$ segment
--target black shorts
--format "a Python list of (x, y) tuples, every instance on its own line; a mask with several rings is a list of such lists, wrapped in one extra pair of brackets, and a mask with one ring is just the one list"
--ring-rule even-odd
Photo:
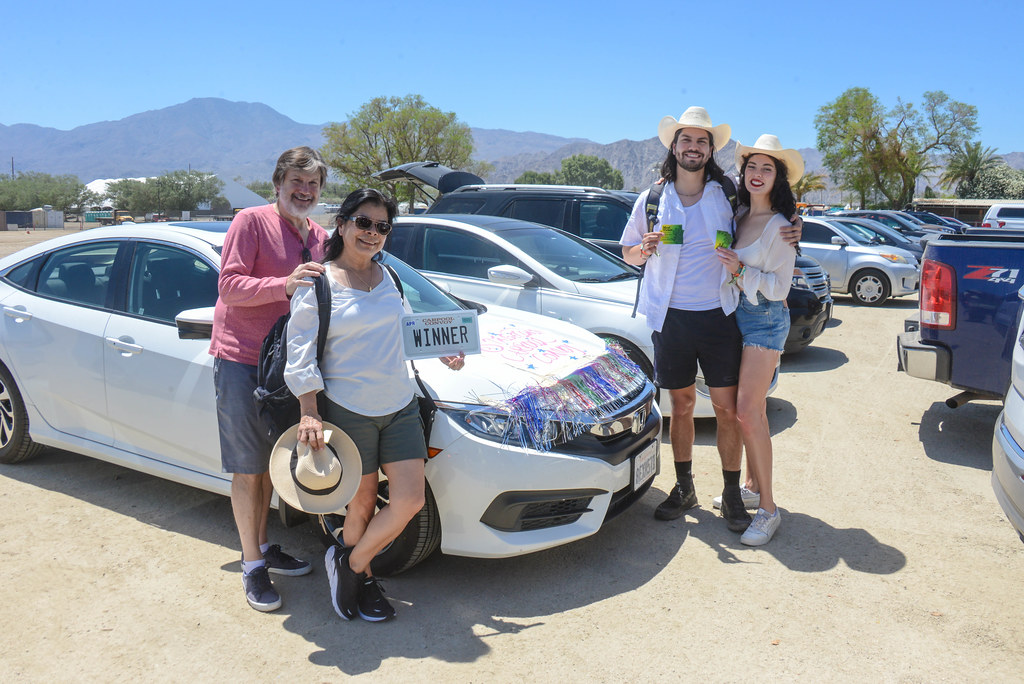
[(699, 363), (706, 384), (710, 387), (728, 387), (737, 385), (742, 351), (742, 337), (736, 324), (734, 315), (725, 315), (721, 308), (704, 311), (688, 311), (669, 308), (661, 332), (652, 333), (654, 349), (655, 384), (660, 388), (672, 390), (685, 388), (695, 383)]

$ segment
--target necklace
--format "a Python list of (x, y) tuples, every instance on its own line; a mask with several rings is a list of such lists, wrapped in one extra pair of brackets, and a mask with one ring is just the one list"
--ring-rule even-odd
[[(372, 286), (364, 279), (354, 270), (346, 269), (347, 274), (356, 276), (366, 289), (367, 293), (372, 290)], [(371, 279), (372, 281), (372, 274)], [(350, 280), (351, 283), (351, 277)]]

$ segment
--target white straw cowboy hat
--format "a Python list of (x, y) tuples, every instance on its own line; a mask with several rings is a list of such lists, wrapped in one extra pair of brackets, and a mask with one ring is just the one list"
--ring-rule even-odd
[(348, 435), (335, 425), (323, 422), (325, 449), (314, 451), (298, 441), (298, 424), (284, 432), (272, 449), (269, 467), (271, 479), (280, 499), (296, 509), (313, 514), (328, 514), (342, 511), (355, 495), (362, 475), (362, 462), (356, 445)]
[(731, 127), (725, 123), (717, 126), (712, 126), (710, 117), (704, 107), (692, 106), (687, 109), (678, 120), (670, 116), (665, 116), (660, 122), (658, 128), (658, 137), (666, 148), (671, 148), (677, 131), (683, 128), (697, 128), (710, 132), (713, 138), (714, 147), (719, 150), (723, 149), (729, 141), (731, 134)]
[(798, 181), (804, 173), (804, 162), (799, 152), (794, 149), (783, 149), (776, 135), (769, 134), (762, 134), (752, 146), (745, 146), (738, 143), (736, 147), (736, 165), (742, 173), (743, 158), (752, 154), (763, 154), (782, 161), (786, 165), (788, 182), (792, 185)]

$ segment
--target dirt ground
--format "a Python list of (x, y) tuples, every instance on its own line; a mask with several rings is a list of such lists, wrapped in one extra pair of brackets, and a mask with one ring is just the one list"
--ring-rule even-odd
[[(917, 302), (906, 298), (878, 308), (857, 307), (840, 295), (831, 327), (804, 353), (783, 359), (779, 387), (768, 403), (776, 456), (776, 498), (784, 512), (781, 530), (766, 548), (744, 548), (710, 505), (722, 484), (712, 422), (700, 422), (693, 466), (700, 506), (678, 521), (657, 522), (651, 514), (673, 482), (670, 446), (662, 448), (662, 470), (651, 493), (597, 534), (574, 544), (520, 558), (483, 560), (436, 555), (408, 573), (384, 582), (399, 615), (390, 623), (344, 622), (333, 613), (322, 563), (323, 548), (307, 526), (286, 529), (273, 517), (271, 539), (316, 562), (312, 576), (274, 580), (285, 601), (280, 611), (264, 615), (247, 607), (241, 589), (238, 544), (227, 499), (76, 455), (52, 450), (25, 464), (0, 467), (0, 539), (6, 626), (0, 649), (4, 681), (388, 681), (520, 682), (525, 681), (856, 681), (911, 682), (1020, 681), (1024, 672), (1024, 648), (1018, 635), (1023, 609), (1024, 547), (996, 504), (990, 485), (992, 429), (1000, 404), (981, 401), (953, 411), (942, 403), (954, 390), (897, 373), (893, 340)], [(25, 236), (0, 234), (0, 251)]]

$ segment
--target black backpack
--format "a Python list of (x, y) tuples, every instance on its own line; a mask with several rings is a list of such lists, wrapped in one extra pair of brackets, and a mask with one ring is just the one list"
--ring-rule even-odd
[[(270, 438), (275, 440), (285, 431), (300, 421), (300, 407), (298, 398), (294, 396), (285, 384), (283, 376), (287, 358), (287, 326), (290, 316), (290, 312), (279, 318), (265, 338), (261, 346), (257, 368), (258, 384), (253, 394), (258, 415)], [(323, 358), (331, 312), (331, 297), (329, 284), (324, 274), (313, 278), (319, 313), (319, 327), (316, 358), (318, 362)]]
[[(651, 185), (647, 197), (645, 206), (648, 225), (648, 232), (653, 232), (658, 222), (657, 216), (661, 198), (664, 188), (664, 178), (662, 180)], [(729, 176), (723, 175), (720, 183), (734, 213), (737, 208), (737, 190), (735, 184)], [(640, 286), (644, 276), (645, 264), (640, 266), (640, 273), (637, 282), (637, 292), (631, 317), (635, 318), (639, 302)]]

